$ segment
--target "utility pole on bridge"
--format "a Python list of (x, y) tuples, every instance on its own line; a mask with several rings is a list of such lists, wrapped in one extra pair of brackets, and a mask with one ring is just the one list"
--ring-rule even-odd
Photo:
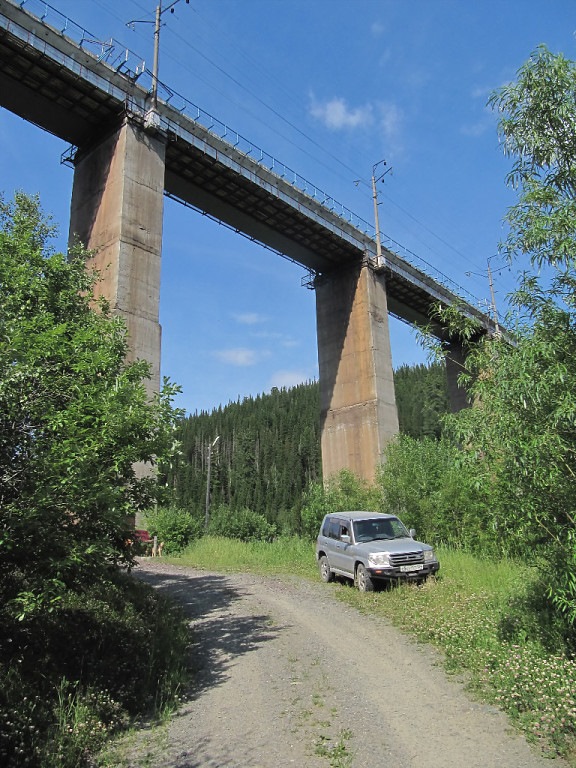
[(381, 173), (380, 176), (376, 177), (376, 168), (382, 164), (385, 168), (387, 164), (386, 160), (382, 160), (374, 164), (371, 179), (374, 210), (376, 237), (377, 256), (376, 261), (376, 269), (382, 269), (385, 265), (385, 259), (383, 258), (380, 231), (379, 216), (378, 205), (379, 207), (377, 187), (377, 182), (383, 180), (386, 174), (390, 172), (392, 168), (388, 168)]
[[(490, 264), (491, 259), (495, 258), (498, 255), (496, 254), (487, 258), (487, 274), (489, 285), (491, 300), (490, 304), (492, 316), (494, 323), (494, 335), (497, 337), (501, 335), (501, 331), (499, 321), (496, 303), (495, 293), (493, 279), (493, 275)], [(482, 274), (469, 271), (465, 273), (467, 276), (476, 275), (482, 277), (486, 277), (486, 274)]]
[[(158, 100), (158, 85), (160, 37), (161, 21), (162, 15), (168, 11), (174, 14), (174, 8), (181, 0), (175, 0), (163, 10), (162, 5), (162, 0), (159, 0), (155, 13), (155, 21), (145, 20), (132, 20), (125, 25), (134, 28), (135, 23), (154, 23), (155, 27), (154, 32), (154, 49), (152, 79), (152, 99), (151, 116), (153, 121), (157, 112)], [(185, 0), (186, 4), (189, 4), (189, 0)]]

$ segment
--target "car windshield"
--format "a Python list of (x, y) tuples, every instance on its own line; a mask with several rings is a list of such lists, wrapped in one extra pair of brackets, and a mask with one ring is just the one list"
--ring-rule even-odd
[(373, 518), (369, 519), (356, 521), (353, 523), (355, 538), (355, 542), (366, 542), (380, 539), (381, 540), (409, 537), (409, 533), (401, 521), (397, 518), (388, 518), (384, 519)]

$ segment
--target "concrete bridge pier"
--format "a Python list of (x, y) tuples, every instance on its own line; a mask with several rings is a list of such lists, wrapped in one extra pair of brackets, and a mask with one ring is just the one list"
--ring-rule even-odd
[(321, 440), (323, 475), (325, 483), (334, 474), (345, 468), (373, 483), (386, 444), (398, 433), (398, 420), (395, 397), (389, 331), (386, 291), (383, 275), (377, 273), (365, 263), (318, 281), (316, 288), (316, 306), (321, 412)]
[(80, 147), (76, 157), (71, 207), (70, 242), (77, 238), (89, 249), (97, 251), (89, 263), (101, 271), (102, 279), (95, 289), (110, 302), (111, 309), (126, 320), (129, 337), (129, 360), (146, 359), (151, 365), (151, 379), (147, 381), (148, 394), (157, 393), (160, 387), (161, 329), (159, 322), (160, 274), (163, 210), (165, 144), (149, 135), (138, 125), (125, 118), (117, 130), (90, 147)]

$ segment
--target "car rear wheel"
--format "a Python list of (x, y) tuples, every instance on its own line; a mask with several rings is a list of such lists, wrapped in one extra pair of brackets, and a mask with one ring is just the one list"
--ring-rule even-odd
[(322, 556), (319, 560), (319, 568), (321, 580), (326, 583), (330, 582), (334, 579), (334, 575), (330, 568), (328, 560), (326, 556)]
[(357, 568), (356, 575), (356, 580), (357, 586), (360, 592), (371, 592), (375, 589), (373, 580), (370, 577), (364, 566), (360, 563)]

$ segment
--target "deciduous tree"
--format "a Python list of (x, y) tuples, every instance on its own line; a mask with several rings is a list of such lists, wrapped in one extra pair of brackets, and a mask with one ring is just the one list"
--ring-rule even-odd
[(533, 265), (540, 267), (550, 265), (573, 269), (576, 256), (575, 224), (576, 220), (576, 65), (561, 54), (554, 55), (544, 46), (540, 46), (520, 69), (516, 80), (497, 91), (491, 96), (489, 103), (499, 114), (499, 132), (504, 153), (514, 161), (506, 181), (519, 192), (518, 203), (511, 207), (506, 218), (510, 228), (505, 247), (510, 259), (527, 257)]
[(153, 477), (138, 479), (133, 468), (138, 461), (155, 465), (172, 446), (175, 413), (170, 406), (175, 387), (166, 382), (161, 393), (150, 403), (142, 381), (150, 374), (147, 362), (126, 363), (127, 343), (125, 326), (103, 302), (94, 309), (91, 290), (98, 275), (86, 271), (84, 251), (77, 247), (66, 256), (49, 248), (53, 229), (42, 213), (38, 199), (18, 193), (12, 203), (0, 198), (0, 585), (3, 601), (22, 615), (41, 607), (49, 607), (67, 586), (77, 586), (107, 564), (130, 563), (128, 516), (152, 503), (158, 489)]
[(544, 271), (544, 276), (526, 274), (511, 300), (516, 310), (513, 339), (486, 339), (467, 357), (468, 383), (477, 406), (459, 414), (454, 423), (456, 434), (480, 480), (492, 491), (494, 521), (501, 533), (515, 543), (517, 549), (535, 561), (543, 555), (549, 597), (571, 624), (576, 623), (576, 507), (574, 488), (576, 469), (576, 403), (573, 393), (576, 376), (576, 64), (540, 46), (518, 72), (517, 80), (496, 92), (489, 102), (500, 113), (500, 133), (505, 153), (514, 161), (507, 181), (518, 190), (518, 202), (507, 212), (508, 235), (503, 246), (510, 260)]

